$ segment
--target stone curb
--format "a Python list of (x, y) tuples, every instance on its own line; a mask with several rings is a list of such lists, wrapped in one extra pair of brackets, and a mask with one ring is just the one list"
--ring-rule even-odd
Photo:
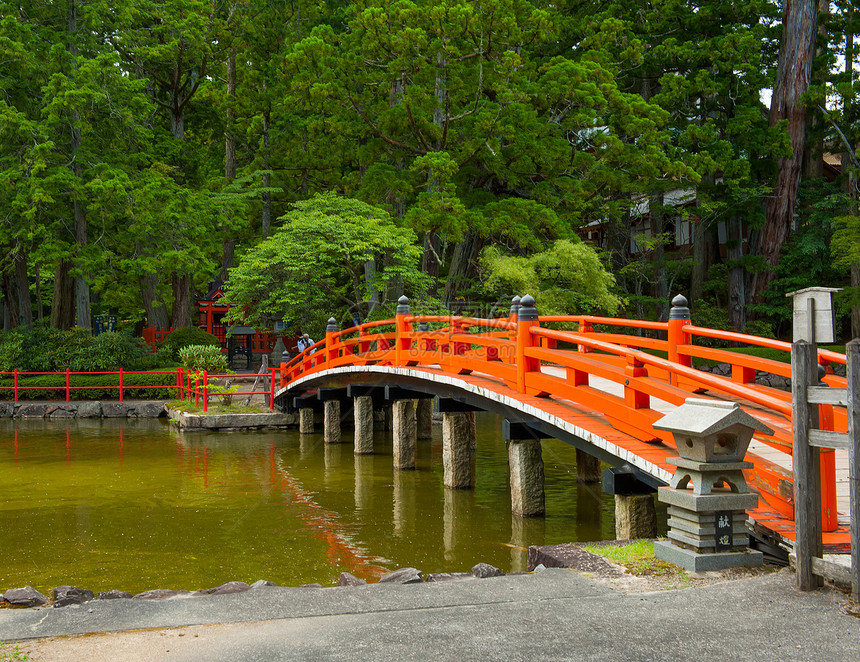
[(89, 418), (159, 418), (167, 415), (166, 403), (162, 401), (136, 401), (132, 400), (123, 402), (115, 401), (77, 401), (73, 402), (27, 401), (12, 402), (4, 401), (0, 402), (0, 418), (10, 418), (21, 419), (25, 418), (60, 419)]
[[(158, 601), (193, 598), (203, 596), (237, 593), (269, 587), (279, 587), (274, 582), (259, 580), (252, 585), (239, 581), (231, 581), (209, 589), (193, 591), (188, 590), (154, 589), (141, 592), (135, 595), (123, 591), (113, 590), (98, 593), (96, 598), (92, 591), (71, 586), (57, 587), (53, 589), (53, 604), (47, 597), (30, 587), (15, 589), (7, 589), (5, 593), (0, 593), (0, 608), (5, 607), (53, 608), (84, 604), (95, 599), (101, 601), (123, 598), (145, 601)], [(336, 584), (329, 588), (317, 583), (301, 585), (297, 588), (315, 589), (386, 585), (403, 585), (456, 580), (470, 580), (506, 576), (501, 570), (485, 563), (479, 563), (474, 566), (471, 572), (443, 573), (432, 573), (424, 577), (422, 572), (412, 567), (401, 568), (383, 575), (376, 583), (370, 584), (347, 573), (343, 573)]]

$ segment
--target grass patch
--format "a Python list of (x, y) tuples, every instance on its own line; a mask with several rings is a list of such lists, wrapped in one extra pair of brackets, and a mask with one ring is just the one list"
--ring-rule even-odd
[(269, 407), (261, 403), (251, 403), (247, 408), (244, 404), (244, 399), (248, 396), (240, 396), (236, 398), (241, 400), (241, 402), (228, 405), (218, 402), (210, 402), (208, 405), (208, 411), (204, 413), (202, 403), (195, 406), (193, 402), (184, 401), (178, 400), (167, 403), (168, 408), (190, 414), (200, 415), (233, 414), (266, 413), (279, 413), (278, 410), (271, 411)]
[(16, 661), (21, 662), (25, 662), (31, 659), (26, 653), (22, 652), (17, 644), (12, 648), (8, 647), (11, 646), (0, 641), (0, 662), (11, 662)]
[(678, 575), (682, 582), (689, 582), (689, 577), (685, 571), (670, 563), (656, 559), (654, 552), (654, 541), (642, 539), (620, 545), (610, 544), (596, 544), (582, 545), (582, 548), (591, 553), (600, 556), (626, 568), (631, 575), (641, 576)]

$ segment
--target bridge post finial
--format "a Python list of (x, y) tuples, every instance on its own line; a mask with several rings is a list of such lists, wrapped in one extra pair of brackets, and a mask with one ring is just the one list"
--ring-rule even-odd
[(510, 308), (509, 312), (509, 316), (511, 320), (515, 320), (518, 316), (520, 307), (521, 297), (519, 296), (514, 296), (512, 299)]
[(396, 330), (395, 351), (395, 365), (400, 366), (405, 366), (409, 364), (408, 355), (412, 347), (412, 337), (411, 306), (408, 298), (404, 294), (398, 300), (395, 323)]
[(330, 317), (327, 323), (326, 330), (326, 335), (325, 339), (326, 343), (325, 356), (327, 362), (337, 358), (340, 351), (334, 348), (337, 341), (335, 336), (340, 330), (334, 317)]
[[(684, 332), (683, 328), (691, 323), (691, 317), (687, 299), (679, 293), (672, 301), (672, 308), (670, 309), (667, 330), (668, 360), (689, 368), (692, 364), (692, 358), (688, 355), (679, 353), (678, 346), (692, 344), (692, 336)], [(678, 376), (672, 372), (670, 379), (671, 385), (677, 385)]]
[(670, 320), (677, 319), (681, 319), (690, 320), (690, 310), (688, 306), (688, 300), (683, 295), (679, 294), (671, 300), (672, 306), (670, 310), (669, 317)]
[(526, 373), (540, 371), (540, 360), (525, 355), (525, 349), (540, 345), (540, 339), (532, 334), (532, 328), (540, 326), (538, 312), (535, 306), (535, 299), (530, 295), (526, 294), (521, 298), (517, 322), (516, 354), (517, 386), (518, 392), (526, 393)]
[(518, 313), (518, 321), (538, 321), (538, 312), (535, 306), (536, 302), (533, 296), (526, 294), (521, 298)]

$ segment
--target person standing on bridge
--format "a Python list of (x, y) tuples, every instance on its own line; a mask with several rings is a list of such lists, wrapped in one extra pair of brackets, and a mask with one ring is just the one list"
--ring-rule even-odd
[(297, 343), (297, 348), (299, 352), (302, 352), (310, 347), (314, 344), (313, 340), (309, 338), (309, 334), (305, 333), (299, 339)]

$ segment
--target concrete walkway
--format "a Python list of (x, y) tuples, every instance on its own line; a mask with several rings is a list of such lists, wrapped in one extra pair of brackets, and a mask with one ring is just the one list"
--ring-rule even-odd
[(840, 662), (860, 659), (860, 619), (842, 613), (847, 596), (831, 590), (803, 594), (794, 589), (794, 574), (785, 572), (683, 590), (622, 594), (570, 570), (550, 569), (536, 574), (411, 585), (377, 585), (325, 589), (261, 588), (239, 594), (147, 602), (136, 600), (96, 601), (77, 607), (0, 611), (0, 640), (9, 641), (90, 633), (115, 633), (22, 642), (22, 650), (29, 651), (33, 660), (144, 660), (245, 662), (279, 660), (503, 660), (507, 662), (545, 660), (807, 660)]

